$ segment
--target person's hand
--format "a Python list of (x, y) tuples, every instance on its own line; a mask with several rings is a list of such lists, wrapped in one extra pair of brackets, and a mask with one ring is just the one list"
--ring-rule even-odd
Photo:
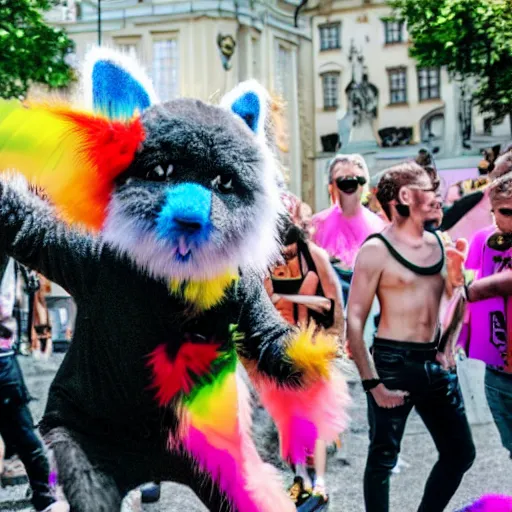
[(405, 398), (410, 394), (404, 391), (398, 390), (391, 390), (385, 387), (385, 385), (381, 383), (370, 391), (372, 394), (378, 406), (384, 408), (393, 408), (401, 406), (405, 404)]
[(456, 369), (456, 363), (454, 354), (453, 350), (448, 348), (443, 352), (438, 352), (436, 356), (436, 361), (441, 365), (444, 370), (449, 371)]

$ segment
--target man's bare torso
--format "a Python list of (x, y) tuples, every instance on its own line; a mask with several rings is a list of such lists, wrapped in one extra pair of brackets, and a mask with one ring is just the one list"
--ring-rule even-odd
[[(440, 303), (444, 288), (444, 279), (441, 273), (426, 276), (417, 274), (400, 263), (392, 256), (382, 240), (376, 239), (369, 242), (374, 244), (382, 269), (377, 290), (377, 296), (379, 300), (381, 309), (381, 316), (377, 336), (381, 338), (391, 339), (399, 341), (428, 342), (433, 341), (437, 328)], [(392, 228), (388, 228), (382, 234), (402, 257), (418, 267), (430, 267), (439, 262), (442, 256), (442, 250), (437, 239), (433, 234), (426, 232), (423, 238), (423, 243), (418, 247), (412, 247), (406, 244), (397, 237)]]

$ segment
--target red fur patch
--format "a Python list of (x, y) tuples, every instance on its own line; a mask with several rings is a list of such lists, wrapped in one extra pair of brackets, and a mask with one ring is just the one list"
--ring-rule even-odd
[(87, 114), (62, 111), (61, 115), (71, 120), (76, 126), (76, 130), (84, 137), (87, 143), (92, 162), (98, 170), (98, 177), (106, 181), (111, 181), (130, 165), (138, 148), (145, 138), (145, 134), (141, 121), (137, 118), (129, 122), (114, 121), (101, 117), (93, 117)]
[(193, 375), (200, 377), (209, 371), (212, 363), (219, 355), (217, 351), (220, 345), (212, 344), (198, 344), (189, 342), (185, 342), (180, 348), (174, 361), (171, 361), (167, 353), (165, 344), (160, 345), (150, 354), (149, 366), (152, 368), (154, 380), (154, 386), (157, 390), (156, 398), (161, 406), (165, 405), (179, 392), (190, 393), (194, 384)]

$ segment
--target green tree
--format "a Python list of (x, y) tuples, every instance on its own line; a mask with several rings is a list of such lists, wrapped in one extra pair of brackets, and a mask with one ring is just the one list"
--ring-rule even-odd
[(440, 67), (445, 66), (454, 78), (462, 81), (468, 78), (476, 79), (477, 86), (474, 92), (474, 99), (481, 112), (492, 115), (496, 123), (500, 122), (506, 114), (512, 113), (512, 0), (390, 0), (390, 4), (395, 10), (395, 15), (406, 22), (412, 42), (409, 54), (417, 60), (420, 66), (429, 67)]
[(73, 44), (64, 31), (50, 26), (45, 22), (43, 14), (56, 4), (56, 0), (0, 0), (0, 97), (6, 98), (23, 97), (32, 83), (44, 84), (52, 88), (66, 87), (73, 78), (73, 71), (66, 62), (66, 57), (73, 48)]

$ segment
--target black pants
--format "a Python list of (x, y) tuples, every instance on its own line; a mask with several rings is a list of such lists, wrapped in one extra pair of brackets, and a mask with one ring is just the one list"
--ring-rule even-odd
[(430, 433), (440, 455), (427, 481), (419, 512), (442, 512), (445, 508), (461, 483), (464, 473), (472, 466), (475, 456), (475, 450), (456, 373), (445, 371), (436, 360), (436, 343), (425, 344), (398, 342), (375, 338), (373, 355), (378, 374), (387, 388), (407, 391), (411, 394), (403, 406), (392, 409), (381, 408), (376, 403), (372, 395), (368, 393), (368, 413), (370, 428), (370, 444), (364, 480), (366, 512), (387, 512), (389, 508), (389, 484), (391, 471), (396, 464), (407, 419), (414, 406)]
[(7, 446), (14, 447), (19, 457), (25, 466), (31, 487), (33, 492), (32, 503), (36, 510), (42, 510), (52, 504), (55, 500), (49, 484), (49, 466), (43, 446), (35, 431), (33, 419), (28, 406), (28, 395), (19, 366), (14, 356), (0, 357), (0, 433)]

